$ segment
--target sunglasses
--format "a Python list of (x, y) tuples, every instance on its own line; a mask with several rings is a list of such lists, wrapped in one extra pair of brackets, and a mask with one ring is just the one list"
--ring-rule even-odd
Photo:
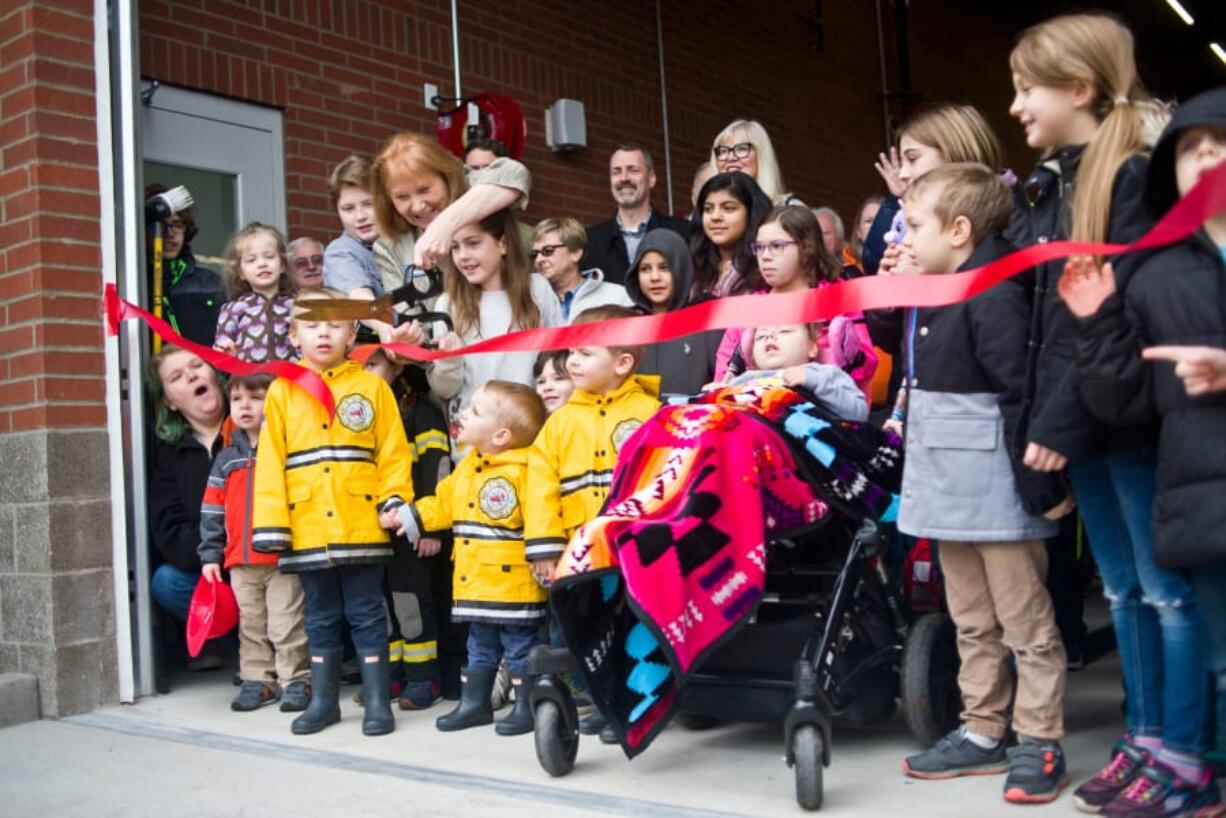
[(544, 245), (539, 248), (535, 248), (529, 252), (530, 257), (533, 261), (539, 256), (549, 258), (553, 255), (556, 250), (564, 246), (563, 244), (551, 244), (549, 245)]
[(313, 255), (308, 257), (298, 257), (294, 258), (293, 263), (294, 269), (303, 270), (321, 266), (324, 262), (324, 257), (321, 255)]

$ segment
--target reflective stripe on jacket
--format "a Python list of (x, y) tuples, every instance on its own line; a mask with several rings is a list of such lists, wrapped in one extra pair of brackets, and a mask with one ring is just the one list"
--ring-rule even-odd
[(533, 494), (525, 518), (525, 542), (528, 559), (555, 558), (561, 554), (570, 537), (578, 527), (598, 515), (608, 494), (618, 454), (623, 444), (659, 407), (659, 377), (632, 375), (616, 390), (600, 396), (584, 390), (576, 390), (568, 402), (549, 416), (528, 454), (528, 478)]
[(382, 561), (392, 554), (388, 533), (379, 526), (379, 509), (398, 505), (413, 498), (410, 470), (412, 459), (393, 392), (384, 381), (348, 359), (321, 374), (334, 396), (337, 412), (333, 418), (312, 397), (284, 380), (276, 380), (268, 390), (256, 464), (253, 545), (256, 551), (279, 552), (281, 571), (293, 572)]

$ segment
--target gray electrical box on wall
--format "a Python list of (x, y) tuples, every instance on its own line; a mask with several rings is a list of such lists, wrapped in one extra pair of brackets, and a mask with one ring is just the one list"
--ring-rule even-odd
[(546, 142), (549, 148), (556, 152), (573, 150), (586, 147), (586, 130), (584, 106), (580, 100), (559, 99), (546, 110), (545, 121)]

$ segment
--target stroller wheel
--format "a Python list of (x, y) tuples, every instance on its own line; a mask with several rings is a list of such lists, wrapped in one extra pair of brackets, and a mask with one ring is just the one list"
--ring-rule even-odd
[(823, 795), (823, 741), (821, 733), (816, 726), (809, 724), (798, 727), (794, 732), (792, 742), (792, 752), (796, 786), (796, 801), (805, 810), (817, 810), (821, 807)]
[(554, 777), (563, 777), (573, 770), (579, 743), (579, 735), (577, 730), (568, 731), (557, 703), (546, 699), (537, 704), (535, 710), (535, 744), (538, 760), (543, 769)]
[(901, 697), (904, 714), (910, 732), (921, 746), (930, 747), (957, 725), (962, 704), (958, 684), (959, 661), (954, 624), (947, 615), (931, 612), (917, 620), (908, 633), (901, 664)]

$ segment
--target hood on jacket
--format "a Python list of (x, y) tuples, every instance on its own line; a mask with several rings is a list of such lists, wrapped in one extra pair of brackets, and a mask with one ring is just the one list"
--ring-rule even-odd
[(679, 309), (687, 304), (694, 277), (694, 266), (690, 251), (684, 239), (671, 230), (660, 228), (647, 232), (640, 244), (628, 270), (625, 284), (627, 292), (636, 307), (652, 313), (652, 305), (643, 293), (639, 283), (637, 269), (644, 255), (649, 252), (659, 252), (667, 260), (673, 279), (673, 295), (667, 310)]
[(1160, 217), (1180, 198), (1175, 179), (1175, 148), (1180, 132), (1192, 126), (1205, 126), (1226, 127), (1226, 87), (1218, 87), (1195, 96), (1176, 109), (1171, 119), (1157, 142), (1148, 165), (1145, 187), (1145, 202), (1155, 217)]

